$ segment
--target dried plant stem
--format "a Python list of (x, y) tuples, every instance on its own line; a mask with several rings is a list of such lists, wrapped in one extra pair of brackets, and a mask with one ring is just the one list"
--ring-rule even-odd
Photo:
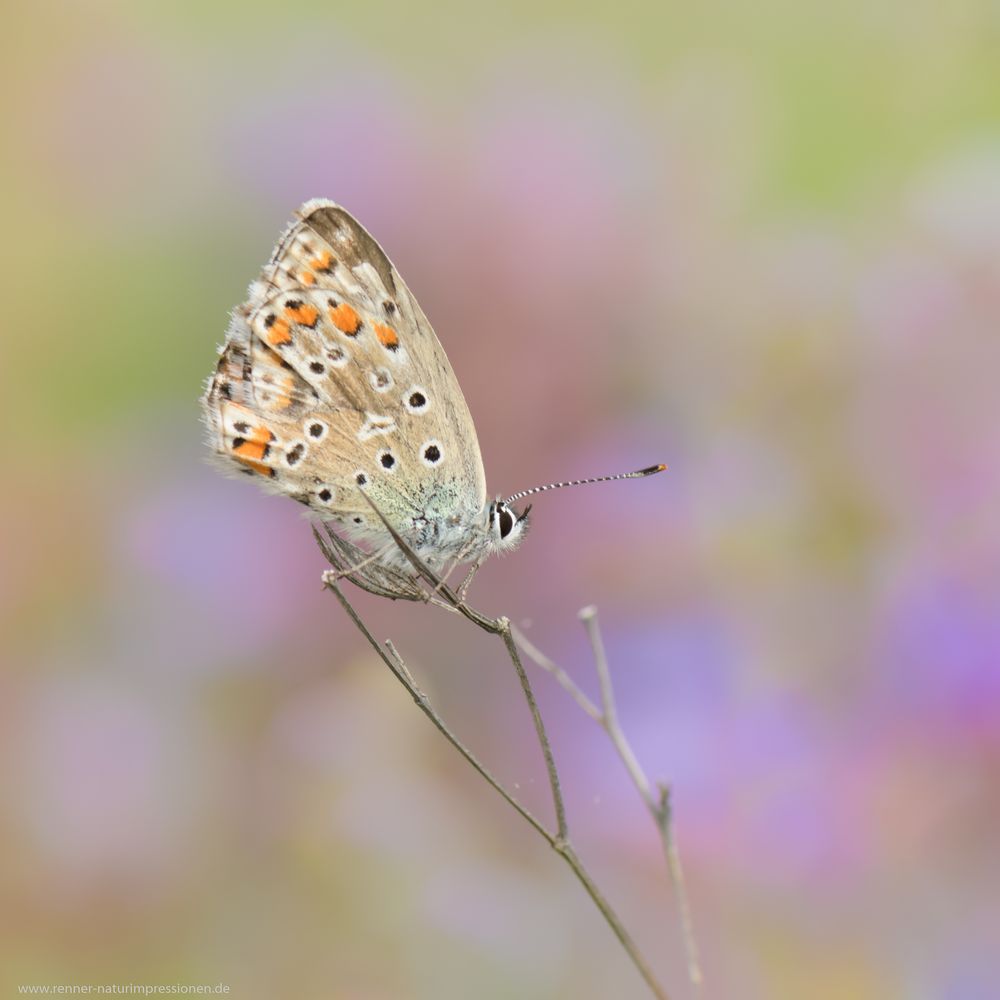
[(545, 762), (549, 780), (557, 823), (557, 831), (556, 836), (559, 842), (566, 843), (568, 835), (565, 808), (560, 786), (559, 777), (551, 747), (535, 697), (512, 635), (510, 623), (507, 618), (501, 618), (496, 621), (501, 629), (500, 633), (507, 651), (518, 675), (525, 698), (529, 706)]
[(417, 705), (443, 735), (487, 782), (539, 833), (551, 843), (553, 838), (542, 822), (537, 818), (510, 793), (457, 737), (433, 708), (426, 696), (416, 684), (409, 670), (391, 642), (385, 642), (392, 655), (386, 653), (333, 579), (324, 578), (325, 586), (332, 591), (354, 624), (397, 679), (409, 693)]
[(570, 695), (587, 715), (602, 725), (602, 718), (600, 710), (564, 670), (530, 642), (526, 636), (516, 627), (512, 626), (512, 633), (517, 644), (535, 664), (541, 667), (553, 677)]
[(687, 962), (689, 980), (696, 992), (700, 991), (703, 984), (703, 976), (699, 959), (699, 955), (680, 856), (675, 839), (669, 785), (660, 784), (659, 814), (656, 818), (661, 835), (665, 858), (676, 895)]
[(532, 827), (567, 864), (576, 876), (620, 942), (636, 968), (658, 1000), (669, 1000), (669, 996), (629, 933), (577, 854), (570, 840), (558, 773), (548, 736), (527, 673), (524, 669), (509, 621), (505, 618), (491, 619), (469, 608), (423, 566), (399, 538), (402, 547), (420, 573), (433, 583), (436, 593), (456, 611), (485, 631), (500, 637), (517, 674), (526, 701), (531, 712), (536, 733), (546, 766), (556, 820), (556, 831), (552, 831), (514, 796), (461, 741), (445, 723), (416, 683), (405, 662), (391, 642), (387, 641), (383, 649), (339, 587), (336, 573), (324, 574), (324, 585), (332, 591), (354, 624), (422, 711), (460, 754)]
[(703, 981), (682, 866), (673, 829), (669, 787), (659, 784), (655, 793), (619, 723), (610, 670), (594, 606), (588, 606), (580, 611), (578, 616), (584, 624), (592, 650), (600, 690), (601, 706), (597, 706), (565, 671), (530, 642), (520, 631), (514, 630), (513, 636), (516, 643), (532, 661), (552, 675), (588, 716), (595, 720), (607, 734), (645, 805), (651, 814), (658, 830), (667, 866), (677, 899), (690, 983), (696, 992), (700, 991)]

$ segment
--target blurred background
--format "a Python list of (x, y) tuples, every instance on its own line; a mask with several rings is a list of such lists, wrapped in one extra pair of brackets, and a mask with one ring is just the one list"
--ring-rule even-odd
[[(441, 740), (318, 585), (323, 563), (297, 505), (221, 476), (206, 463), (197, 401), (228, 319), (298, 203), (322, 195), (346, 204), (382, 242), (437, 328), (475, 415), (492, 492), (668, 462), (666, 476), (538, 497), (532, 535), (521, 551), (480, 571), (471, 595), (483, 611), (507, 614), (594, 694), (591, 660), (576, 610), (598, 604), (626, 728), (650, 776), (670, 781), (706, 979), (705, 998), (994, 998), (1000, 921), (1000, 391), (1000, 14), (994, 3), (568, 3), (110, 3), (46, 1), (9, 12), (0, 43), (4, 132), (0, 172), (5, 312), (0, 394), (7, 455), (0, 498), (0, 990), (32, 983), (227, 983), (234, 998), (646, 998), (645, 987), (569, 871)], [(544, 674), (536, 682), (566, 783), (571, 828), (580, 851), (676, 998), (688, 995), (676, 912), (654, 830), (602, 734)], [(442, 612), (355, 595), (378, 637), (391, 636), (447, 719), (531, 806), (548, 814), (544, 775), (516, 680), (498, 645)]]

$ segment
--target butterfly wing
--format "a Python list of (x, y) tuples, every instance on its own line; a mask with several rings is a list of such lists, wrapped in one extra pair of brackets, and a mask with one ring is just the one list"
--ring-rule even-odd
[(349, 213), (332, 202), (317, 199), (302, 205), (259, 278), (250, 287), (248, 301), (236, 311), (203, 402), (212, 448), (232, 468), (258, 477), (267, 489), (293, 497), (321, 516), (343, 523), (354, 535), (384, 542), (386, 533), (362, 494), (363, 490), (404, 537), (416, 540), (415, 525), (450, 524), (460, 535), (462, 526), (479, 522), (486, 503), (485, 476), (472, 418), (448, 359), (417, 302), (379, 245)]

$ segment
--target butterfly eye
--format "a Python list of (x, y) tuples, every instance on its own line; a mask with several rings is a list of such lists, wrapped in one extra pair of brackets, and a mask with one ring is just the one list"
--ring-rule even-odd
[(508, 507), (505, 501), (497, 499), (489, 507), (489, 525), (490, 535), (497, 549), (507, 551), (517, 546), (524, 537), (528, 528), (528, 513), (530, 507), (520, 515), (512, 508)]
[(511, 513), (506, 508), (498, 510), (498, 519), (500, 538), (503, 539), (509, 535), (513, 528), (515, 522)]

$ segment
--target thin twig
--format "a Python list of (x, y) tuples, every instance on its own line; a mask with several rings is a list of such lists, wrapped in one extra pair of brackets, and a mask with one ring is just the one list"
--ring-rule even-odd
[(596, 672), (598, 676), (604, 720), (609, 727), (617, 727), (617, 715), (610, 672), (602, 639), (596, 621), (597, 610), (595, 606), (590, 605), (578, 611), (578, 619), (584, 623), (592, 649)]
[(407, 687), (411, 687), (421, 695), (426, 701), (426, 697), (417, 684), (400, 654), (399, 654), (391, 640), (387, 639), (385, 645), (396, 664), (400, 672), (408, 683)]
[(586, 630), (591, 644), (601, 692), (602, 712), (600, 722), (614, 745), (637, 789), (649, 809), (656, 814), (657, 804), (652, 792), (651, 786), (619, 724), (611, 677), (602, 638), (598, 625), (596, 608), (590, 606), (581, 610), (578, 615)]
[(497, 620), (502, 629), (500, 633), (512, 663), (516, 671), (532, 716), (536, 732), (546, 765), (557, 823), (557, 836), (560, 841), (566, 841), (568, 834), (564, 803), (561, 791), (559, 778), (553, 754), (529, 679), (521, 661), (511, 631), (509, 619), (503, 617)]
[(584, 712), (598, 723), (608, 736), (644, 803), (654, 819), (677, 900), (689, 980), (696, 993), (700, 991), (703, 981), (683, 870), (674, 834), (668, 787), (658, 784), (658, 796), (654, 791), (619, 723), (611, 675), (595, 609), (590, 605), (580, 611), (578, 616), (584, 625), (592, 649), (601, 697), (601, 708), (597, 707), (565, 671), (517, 631), (514, 635), (518, 645), (530, 659), (547, 672), (571, 695)]
[(417, 572), (434, 588), (434, 592), (441, 596), (460, 613), (488, 633), (499, 635), (502, 639), (514, 666), (531, 713), (537, 737), (545, 762), (557, 823), (557, 836), (563, 840), (566, 836), (565, 809), (552, 750), (527, 674), (522, 665), (511, 633), (509, 620), (505, 618), (491, 619), (466, 605), (419, 557), (399, 534), (370, 498), (362, 494), (376, 513)]
[(570, 840), (557, 769), (541, 716), (526, 672), (521, 662), (508, 619), (490, 619), (460, 602), (412, 552), (403, 540), (386, 524), (418, 572), (460, 613), (486, 632), (500, 636), (517, 673), (530, 709), (545, 761), (556, 814), (557, 831), (551, 832), (503, 786), (447, 726), (415, 683), (402, 658), (391, 642), (387, 642), (388, 654), (379, 644), (339, 587), (334, 573), (323, 576), (325, 584), (334, 593), (352, 621), (396, 678), (406, 689), (423, 713), (470, 764), (546, 841), (568, 864), (618, 939), (657, 1000), (669, 1000), (669, 996), (636, 944), (578, 856)]
[(511, 629), (515, 642), (529, 657), (534, 663), (552, 675), (555, 679), (577, 703), (584, 712), (597, 722), (601, 722), (601, 711), (564, 670), (530, 642), (523, 632), (512, 625)]
[(675, 840), (670, 787), (660, 783), (659, 823), (666, 861), (675, 889), (677, 899), (688, 970), (689, 980), (697, 993), (703, 985), (703, 976), (699, 960), (699, 956), (681, 859)]
[(326, 585), (335, 595), (355, 625), (400, 683), (404, 686), (420, 709), (444, 736), (481, 776), (541, 835), (553, 846), (555, 838), (537, 818), (510, 793), (456, 736), (432, 707), (426, 697), (412, 681), (409, 670), (399, 668), (393, 658), (386, 654), (341, 590), (335, 579), (325, 579)]
[(688, 971), (688, 977), (695, 992), (700, 991), (703, 980), (689, 904), (680, 853), (677, 847), (670, 807), (670, 793), (665, 785), (660, 785), (660, 799), (655, 798), (648, 779), (618, 721), (618, 710), (615, 704), (615, 694), (600, 627), (597, 622), (597, 608), (591, 605), (580, 611), (579, 616), (590, 640), (590, 646), (594, 653), (594, 664), (601, 687), (601, 702), (604, 707), (602, 726), (610, 738), (634, 784), (656, 823), (677, 901)]
[(650, 811), (659, 831), (667, 865), (676, 894), (690, 982), (695, 991), (699, 991), (703, 981), (680, 857), (674, 836), (668, 788), (661, 785), (659, 799), (654, 797), (650, 783), (619, 724), (610, 671), (595, 607), (589, 606), (580, 611), (578, 616), (583, 623), (591, 645), (600, 685), (603, 709), (601, 723), (612, 742), (640, 795)]

